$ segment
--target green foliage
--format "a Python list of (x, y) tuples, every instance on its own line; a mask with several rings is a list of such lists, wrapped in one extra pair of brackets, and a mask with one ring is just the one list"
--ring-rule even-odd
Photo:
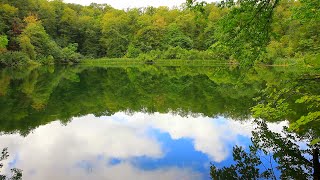
[(139, 54), (138, 59), (148, 60), (167, 59), (172, 59), (191, 60), (217, 60), (216, 57), (215, 53), (209, 50), (207, 51), (200, 51), (192, 49), (190, 50), (184, 49), (179, 46), (174, 47), (170, 46), (169, 47), (169, 48), (165, 50), (161, 51), (162, 50), (151, 50), (150, 52), (144, 53), (140, 53), (140, 56)]
[(20, 45), (22, 49), (22, 52), (26, 53), (31, 58), (29, 59), (35, 60), (38, 58), (46, 57), (50, 55), (54, 57), (56, 60), (61, 59), (61, 50), (59, 46), (54, 42), (46, 32), (40, 21), (38, 21), (36, 17), (32, 16), (28, 16), (25, 20), (27, 24), (27, 25), (20, 36)]
[(143, 53), (148, 52), (152, 50), (157, 50), (157, 49), (161, 50), (164, 49), (163, 43), (164, 39), (164, 30), (158, 27), (155, 27), (149, 26), (144, 28), (143, 28), (138, 31), (136, 36), (134, 42), (135, 47), (139, 48)]
[[(315, 128), (320, 125), (320, 95), (310, 95), (308, 94), (301, 97), (294, 102), (297, 103), (302, 104), (306, 106), (309, 112), (305, 115), (301, 116), (298, 120), (292, 123), (290, 127), (290, 130), (304, 134), (308, 133), (312, 129), (313, 133), (318, 134), (319, 132), (318, 128)], [(312, 137), (315, 138), (316, 140), (316, 137)]]
[(236, 62), (244, 66), (262, 63), (267, 64), (303, 65), (318, 67), (320, 49), (319, 32), (319, 0), (304, 0), (294, 1), (288, 0), (276, 1), (263, 0), (258, 2), (254, 0), (235, 1), (231, 0), (223, 1), (219, 4), (191, 0), (186, 1), (186, 8), (179, 9), (163, 7), (156, 8), (152, 7), (138, 9), (118, 10), (104, 4), (93, 4), (89, 6), (85, 6), (63, 3), (62, 1), (30, 0), (23, 2), (12, 0), (0, 2), (0, 29), (1, 39), (0, 48), (5, 51), (4, 46), (10, 51), (21, 51), (28, 55), (31, 60), (44, 62), (51, 55), (57, 63), (65, 63), (67, 58), (71, 58), (70, 62), (77, 62), (79, 58), (72, 55), (68, 48), (69, 44), (78, 44), (77, 53), (89, 58), (105, 57), (116, 58), (127, 57), (131, 58), (142, 57), (178, 59), (215, 59), (223, 63), (230, 62)]
[(259, 102), (256, 106), (252, 107), (253, 117), (257, 118), (261, 118), (265, 120), (272, 121), (279, 121), (285, 119), (290, 121), (290, 125), (289, 130), (294, 132), (302, 136), (310, 138), (311, 140), (319, 138), (320, 134), (319, 127), (320, 111), (319, 107), (320, 97), (318, 90), (316, 90), (318, 87), (318, 79), (319, 79), (317, 75), (308, 75), (310, 76), (303, 75), (306, 77), (291, 77), (291, 82), (285, 81), (275, 85), (269, 85), (265, 88), (261, 97), (255, 98)]
[[(290, 90), (285, 88), (280, 90), (280, 92), (278, 89), (274, 88), (269, 88), (271, 89), (266, 89), (265, 92), (270, 93), (266, 95), (267, 102), (263, 101), (252, 108), (253, 116), (255, 118), (261, 118), (270, 121), (278, 121), (283, 119), (294, 111), (290, 109), (289, 104), (286, 100), (286, 97), (284, 97), (284, 94), (289, 92)], [(260, 98), (256, 98), (256, 100), (261, 101), (261, 99)]]
[(0, 35), (0, 49), (6, 48), (6, 47), (8, 44), (8, 40), (6, 35)]
[(258, 59), (259, 55), (263, 52), (269, 41), (273, 10), (277, 5), (279, 1), (264, 1), (258, 2), (254, 0), (246, 0), (244, 1), (238, 1), (237, 3), (233, 3), (233, 1), (228, 1), (227, 3), (223, 4), (230, 8), (230, 12), (219, 21), (215, 34), (216, 39), (224, 46), (226, 46), (234, 57), (235, 58), (244, 64), (251, 64)]
[(126, 57), (131, 58), (137, 58), (141, 52), (141, 50), (137, 48), (132, 44), (131, 43), (128, 47), (127, 54), (126, 52)]
[[(206, 116), (224, 116), (239, 120), (250, 118), (252, 114), (250, 108), (256, 105), (254, 98), (260, 95), (260, 91), (267, 84), (278, 83), (306, 73), (306, 71), (294, 72), (266, 68), (256, 69), (241, 69), (224, 66), (203, 67), (201, 63), (199, 67), (192, 66), (192, 61), (188, 61), (184, 64), (173, 64), (168, 67), (141, 65), (141, 62), (132, 60), (135, 64), (128, 64), (129, 59), (114, 60), (110, 59), (104, 59), (99, 67), (92, 67), (88, 62), (86, 66), (64, 67), (45, 66), (37, 68), (4, 69), (0, 74), (0, 114), (1, 132), (10, 132), (17, 131), (25, 135), (38, 126), (57, 119), (66, 120), (76, 116), (80, 116), (88, 114), (102, 114), (106, 111), (110, 114), (128, 110), (132, 112), (143, 111), (151, 113), (156, 112), (164, 113), (173, 112), (183, 115), (190, 113), (201, 113)], [(297, 104), (289, 100), (290, 107), (295, 113), (284, 118), (294, 123), (300, 116), (309, 114), (305, 111), (306, 104)], [(306, 86), (302, 92), (316, 93), (318, 89), (318, 84), (300, 84)], [(305, 125), (310, 129), (317, 130), (316, 124)], [(92, 62), (93, 66), (98, 64)]]
[(10, 30), (10, 26), (13, 24), (14, 18), (15, 17), (16, 17), (18, 10), (17, 8), (6, 3), (0, 3), (0, 33), (6, 33)]
[(191, 38), (185, 35), (184, 34), (177, 25), (178, 24), (170, 24), (167, 28), (165, 38), (165, 40), (169, 46), (176, 47), (180, 47), (184, 49), (188, 49), (190, 50), (193, 46), (193, 42)]
[(0, 65), (3, 66), (19, 66), (24, 65), (30, 60), (28, 56), (24, 53), (23, 52), (9, 51), (10, 52), (0, 53)]
[[(102, 114), (106, 112), (113, 114), (119, 111), (137, 112), (142, 110), (149, 113), (158, 112), (162, 113), (173, 112), (183, 116), (195, 113), (201, 113), (206, 116), (225, 116), (235, 119), (245, 119), (250, 117), (250, 108), (254, 103), (253, 98), (259, 94), (258, 90), (261, 84), (264, 84), (254, 71), (246, 76), (240, 74), (247, 72), (235, 68), (232, 72), (228, 67), (215, 66), (211, 67), (195, 66), (162, 67), (149, 65), (128, 67), (128, 59), (121, 59), (123, 68), (116, 64), (114, 60), (106, 60), (105, 67), (96, 67), (87, 66), (64, 67), (45, 66), (34, 69), (6, 69), (0, 73), (0, 114), (1, 132), (19, 132), (24, 135), (28, 134), (31, 130), (38, 126), (58, 119), (67, 120), (75, 116), (80, 116), (88, 114)], [(260, 80), (249, 80), (255, 77)], [(265, 72), (260, 76), (265, 78)]]
[(299, 128), (303, 127), (301, 126), (306, 126), (306, 125), (311, 123), (312, 122), (319, 121), (320, 117), (320, 111), (316, 112), (311, 112), (307, 114), (309, 115), (303, 116), (291, 125), (291, 129), (294, 130), (299, 131)]
[(126, 37), (126, 36), (121, 35), (117, 30), (113, 29), (110, 30), (104, 33), (104, 37), (100, 41), (105, 49), (106, 51), (106, 53), (105, 53), (107, 57), (113, 57), (111, 58), (118, 57), (123, 57), (127, 51), (128, 41)]
[(70, 62), (75, 63), (79, 62), (82, 57), (81, 54), (80, 54), (76, 52), (77, 50), (78, 44), (74, 43), (75, 44), (70, 44), (66, 47), (62, 49), (62, 57), (61, 62), (65, 63)]
[(31, 43), (31, 41), (29, 37), (25, 35), (24, 35), (19, 38), (20, 46), (21, 50), (22, 48), (22, 52), (26, 53), (29, 57), (30, 59), (34, 60), (36, 59), (36, 55), (35, 48)]
[(179, 46), (175, 47), (169, 47), (163, 54), (162, 59), (187, 59), (183, 57), (185, 57), (185, 53), (187, 52), (186, 50)]
[(130, 28), (129, 24), (130, 20), (127, 14), (123, 11), (116, 10), (112, 10), (112, 11), (106, 13), (103, 18), (102, 21), (102, 37), (100, 41), (101, 41), (103, 47), (105, 48), (107, 57), (123, 57), (126, 53), (128, 48), (129, 42), (129, 38)]
[(47, 57), (43, 57), (37, 60), (42, 64), (45, 65), (53, 65), (55, 62), (54, 58), (52, 58), (54, 57), (50, 55)]
[(320, 138), (319, 138), (312, 140), (310, 143), (310, 145), (314, 146), (315, 145), (319, 143), (320, 143)]
[(285, 128), (282, 132), (283, 134), (272, 132), (268, 127), (265, 121), (256, 121), (258, 125), (257, 129), (253, 132), (253, 139), (252, 137), (253, 144), (262, 150), (266, 154), (272, 154), (273, 159), (278, 163), (276, 168), (280, 170), (281, 174), (280, 179), (309, 179), (312, 173), (312, 165), (311, 161), (306, 158), (306, 153), (309, 153), (305, 149), (301, 149), (298, 143), (299, 139), (294, 133), (290, 132)]
[(305, 64), (313, 66), (318, 66), (319, 64), (316, 59), (319, 53), (319, 28), (317, 28), (319, 25), (319, 16), (318, 18), (319, 11), (318, 9), (319, 5), (319, 1), (306, 1), (303, 0), (299, 1), (281, 1), (279, 5), (275, 10), (274, 17), (274, 21), (272, 25), (272, 33), (273, 35), (271, 41), (266, 49), (266, 54), (265, 58), (272, 62), (279, 58), (294, 58), (297, 63), (301, 64)]
[(22, 52), (28, 55), (30, 59), (39, 61), (43, 64), (51, 64), (53, 59), (57, 62), (64, 63), (72, 62), (73, 63), (77, 63), (81, 59), (81, 55), (76, 52), (78, 47), (77, 43), (70, 44), (64, 48), (60, 48), (50, 37), (46, 32), (40, 21), (38, 21), (35, 16), (30, 16), (25, 19), (26, 23), (27, 21), (27, 26), (23, 31), (19, 38), (20, 45)]

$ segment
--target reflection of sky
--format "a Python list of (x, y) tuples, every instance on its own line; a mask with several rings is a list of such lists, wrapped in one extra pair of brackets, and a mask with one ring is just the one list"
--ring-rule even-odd
[(153, 114), (135, 113), (130, 115), (120, 112), (112, 116), (96, 117), (92, 115), (76, 118), (66, 126), (61, 125), (58, 121), (39, 127), (26, 137), (22, 137), (17, 134), (0, 136), (1, 146), (8, 147), (11, 156), (8, 160), (10, 167), (15, 166), (23, 170), (23, 179), (111, 179), (115, 180), (122, 179), (208, 179), (210, 162), (216, 163), (218, 167), (230, 164), (232, 160), (231, 152), (234, 145), (249, 145), (251, 132), (253, 128), (250, 121), (240, 122), (223, 118), (195, 117), (183, 117), (171, 114)]

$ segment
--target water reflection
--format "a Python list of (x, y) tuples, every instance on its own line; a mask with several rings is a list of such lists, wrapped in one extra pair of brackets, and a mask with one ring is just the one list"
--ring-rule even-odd
[(11, 150), (12, 155), (9, 159), (11, 166), (16, 166), (24, 170), (24, 179), (99, 179), (103, 178), (118, 179), (208, 179), (209, 165), (211, 161), (223, 164), (230, 163), (230, 152), (233, 145), (249, 145), (252, 127), (251, 121), (243, 122), (235, 121), (221, 117), (217, 118), (211, 118), (200, 115), (196, 117), (190, 116), (183, 117), (169, 113), (165, 114), (156, 113), (152, 114), (140, 113), (127, 114), (120, 112), (110, 116), (95, 117), (91, 115), (75, 118), (66, 126), (56, 121), (38, 128), (25, 137), (15, 134), (5, 135), (0, 137), (1, 144)]
[[(255, 114), (271, 122), (281, 123), (268, 123), (269, 128), (280, 132), (283, 125), (299, 123), (295, 127), (303, 131), (302, 136), (310, 136), (318, 142), (318, 121), (311, 119), (313, 112), (318, 113), (318, 101), (314, 101), (319, 95), (318, 77), (311, 82), (305, 80), (310, 78), (301, 75), (305, 72), (281, 71), (266, 68), (243, 70), (238, 68), (231, 70), (227, 67), (168, 67), (142, 66), (140, 67), (120, 67), (116, 68), (104, 67), (47, 67), (19, 70), (5, 69), (0, 71), (0, 137), (1, 147), (8, 147), (11, 155), (6, 162), (6, 174), (10, 168), (16, 167), (23, 170), (23, 179), (176, 179), (209, 179), (211, 161), (219, 169), (230, 166), (234, 162), (232, 156), (232, 148), (236, 145), (248, 148), (253, 127), (251, 118), (252, 108)], [(281, 142), (278, 147), (287, 147), (286, 143)], [(301, 117), (308, 117), (301, 120), (296, 121)], [(308, 120), (308, 124), (303, 124), (304, 120)]]

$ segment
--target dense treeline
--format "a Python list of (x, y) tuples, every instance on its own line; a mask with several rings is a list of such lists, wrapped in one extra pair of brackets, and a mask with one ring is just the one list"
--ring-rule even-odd
[(243, 64), (252, 64), (256, 62), (271, 63), (301, 63), (313, 65), (318, 63), (320, 47), (320, 4), (318, 0), (282, 0), (270, 10), (266, 9), (267, 16), (260, 12), (261, 17), (257, 17), (262, 8), (256, 13), (252, 13), (254, 6), (249, 4), (249, 0), (239, 3), (219, 5), (212, 3), (203, 5), (200, 11), (195, 11), (185, 5), (171, 9), (164, 7), (155, 8), (153, 7), (118, 10), (106, 4), (93, 4), (86, 6), (64, 3), (60, 0), (49, 1), (45, 0), (1, 0), (0, 7), (0, 65), (11, 65), (22, 64), (31, 60), (43, 63), (59, 63), (78, 62), (82, 57), (93, 58), (103, 57), (116, 58), (122, 57), (137, 58), (148, 60), (159, 59), (212, 59), (226, 61), (239, 62)]

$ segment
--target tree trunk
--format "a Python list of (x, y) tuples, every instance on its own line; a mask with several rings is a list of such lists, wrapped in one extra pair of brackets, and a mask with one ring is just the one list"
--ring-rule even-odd
[(319, 156), (319, 150), (320, 149), (316, 148), (314, 149), (313, 150), (313, 163), (314, 175), (313, 173), (314, 180), (320, 180), (320, 171)]

